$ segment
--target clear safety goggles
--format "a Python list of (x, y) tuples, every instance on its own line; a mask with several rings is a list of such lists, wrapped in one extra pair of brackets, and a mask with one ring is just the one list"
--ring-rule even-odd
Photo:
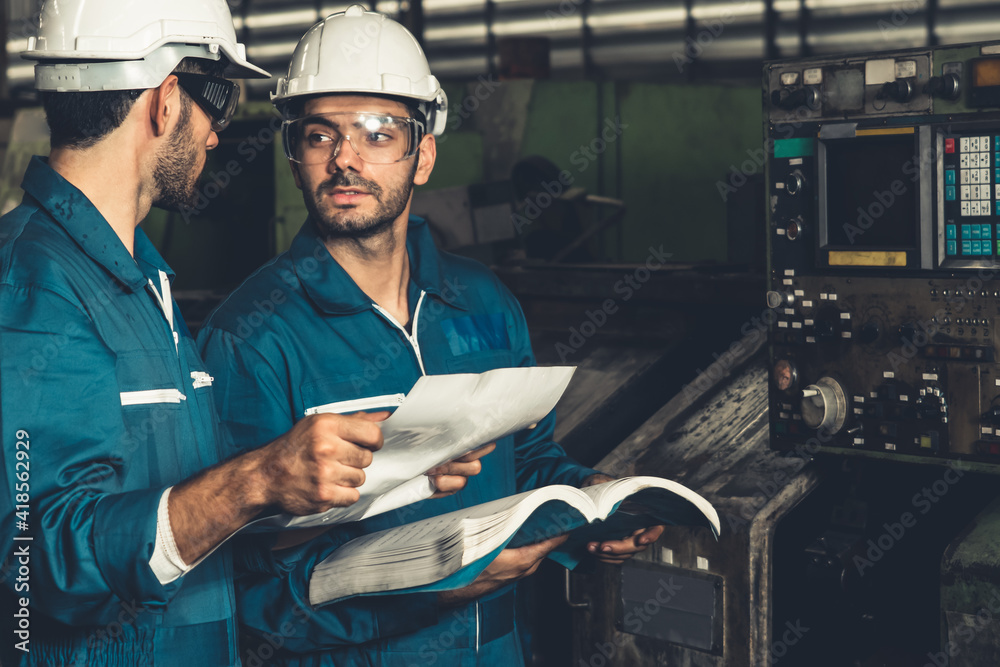
[(345, 138), (363, 161), (373, 164), (389, 164), (412, 157), (416, 152), (424, 131), (423, 123), (412, 118), (365, 112), (337, 112), (313, 115), (283, 122), (283, 143), (286, 156), (294, 162), (306, 165), (324, 164), (335, 159), (341, 151)]
[(180, 72), (174, 72), (180, 86), (209, 116), (212, 120), (212, 130), (219, 133), (228, 126), (237, 108), (239, 99), (240, 89), (239, 85), (226, 79), (196, 73)]

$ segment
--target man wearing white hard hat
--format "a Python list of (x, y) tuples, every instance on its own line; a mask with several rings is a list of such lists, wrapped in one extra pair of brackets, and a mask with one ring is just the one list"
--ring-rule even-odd
[[(475, 262), (438, 251), (423, 220), (409, 216), (412, 187), (427, 182), (437, 157), (435, 139), (446, 127), (447, 99), (414, 37), (398, 23), (356, 5), (317, 24), (302, 38), (272, 100), (284, 116), (283, 146), (310, 215), (288, 252), (262, 267), (215, 311), (198, 338), (217, 385), (218, 406), (239, 447), (247, 450), (316, 411), (347, 412), (395, 406), (421, 375), (476, 372), (535, 364), (522, 310), (514, 297), (488, 269)], [(554, 412), (533, 427), (498, 441), (494, 451), (480, 459), (481, 471), (458, 495), (423, 501), (324, 533), (304, 545), (272, 552), (271, 561), (251, 563), (236, 584), (240, 622), (257, 639), (244, 644), (246, 663), (308, 666), (523, 665), (515, 610), (515, 582), (530, 574), (563, 537), (502, 553), (472, 585), (459, 590), (350, 599), (312, 610), (308, 604), (308, 577), (313, 565), (350, 538), (555, 483), (583, 485), (609, 479), (571, 460), (553, 440)], [(608, 562), (620, 562), (653, 541), (663, 529), (655, 528), (621, 541), (589, 545)], [(239, 326), (264, 298), (278, 292), (283, 300), (258, 328)]]
[(220, 543), (268, 507), (305, 515), (356, 502), (367, 465), (383, 440), (373, 418), (321, 415), (303, 421), (256, 450), (235, 458), (220, 426), (211, 393), (213, 384), (170, 294), (172, 272), (138, 226), (152, 206), (175, 208), (191, 204), (199, 171), (235, 111), (239, 89), (222, 75), (268, 76), (245, 60), (225, 0), (51, 0), (42, 6), (40, 33), (25, 55), (38, 61), (36, 79), (51, 131), (51, 155), (31, 161), (24, 179), (23, 204), (0, 220), (0, 541), (4, 549), (2, 608), (7, 624), (0, 650), (2, 665), (217, 667), (238, 665), (231, 548)]

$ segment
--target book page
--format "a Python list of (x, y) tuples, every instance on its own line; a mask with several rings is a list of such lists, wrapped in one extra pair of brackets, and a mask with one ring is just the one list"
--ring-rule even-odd
[(704, 497), (681, 484), (674, 481), (652, 476), (637, 476), (624, 478), (584, 488), (580, 490), (589, 496), (604, 518), (611, 513), (620, 502), (634, 495), (633, 501), (640, 502), (647, 502), (660, 509), (666, 517), (688, 503), (705, 517), (707, 523), (718, 537), (720, 524), (716, 510)]
[(553, 485), (356, 538), (340, 547), (314, 568), (309, 585), (310, 603), (316, 605), (346, 596), (427, 585), (446, 577), (463, 567), (476, 562), (506, 545), (525, 521), (543, 506), (553, 505), (559, 507), (582, 505), (583, 523), (595, 517), (591, 501), (576, 488), (562, 485)]
[(621, 479), (580, 489), (599, 505), (600, 515), (605, 518), (573, 530), (569, 539), (548, 557), (572, 570), (586, 555), (585, 547), (588, 542), (616, 541), (627, 538), (635, 531), (657, 525), (684, 525), (709, 527), (717, 538), (721, 529), (718, 514), (708, 501), (696, 492), (676, 482), (656, 477), (639, 477)]
[[(422, 500), (433, 494), (433, 487), (422, 476), (427, 470), (457, 458), (476, 448), (521, 430), (539, 421), (551, 411), (567, 387), (576, 367), (518, 367), (496, 369), (480, 374), (461, 374), (424, 376), (419, 379), (398, 409), (380, 425), (384, 438), (384, 447), (374, 455), (372, 464), (365, 469), (366, 481), (359, 489), (362, 498), (350, 507), (333, 509), (321, 514), (299, 517), (284, 514), (260, 519), (251, 524), (253, 530), (276, 530), (288, 527), (302, 528), (359, 520)], [(389, 497), (385, 495), (408, 482), (412, 483)]]
[[(482, 571), (502, 548), (520, 547), (570, 531), (570, 539), (549, 556), (572, 569), (585, 555), (586, 542), (622, 539), (634, 530), (660, 524), (704, 526), (719, 534), (718, 514), (702, 496), (673, 481), (652, 477), (635, 477), (580, 489), (563, 485), (549, 486), (360, 537), (340, 547), (314, 568), (309, 587), (310, 604), (317, 605), (348, 596), (385, 593), (401, 590), (441, 590), (445, 579), (469, 566), (477, 565), (452, 582), (455, 586)], [(605, 505), (604, 511), (594, 506), (595, 498)]]
[(340, 547), (314, 569), (318, 572), (336, 566), (337, 562), (357, 557), (364, 552), (381, 553), (395, 548), (401, 544), (411, 545), (431, 542), (445, 536), (463, 531), (462, 522), (499, 515), (505, 515), (536, 491), (530, 491), (422, 520), (401, 526), (384, 530), (354, 539)]

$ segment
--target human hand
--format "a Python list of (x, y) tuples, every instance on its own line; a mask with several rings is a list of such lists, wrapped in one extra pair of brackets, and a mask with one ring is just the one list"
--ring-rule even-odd
[(297, 515), (315, 514), (336, 507), (345, 507), (357, 502), (360, 497), (358, 489), (365, 481), (364, 468), (371, 464), (374, 452), (382, 448), (383, 438), (377, 422), (383, 421), (390, 413), (378, 412), (349, 415), (321, 414), (309, 416), (297, 423), (290, 431), (263, 448), (265, 484), (268, 504), (277, 505), (286, 512)]
[(451, 495), (463, 489), (467, 484), (468, 478), (481, 473), (482, 466), (480, 459), (495, 450), (496, 443), (489, 443), (470, 452), (463, 456), (429, 470), (425, 474), (430, 478), (438, 491), (431, 498), (439, 498)]
[(451, 591), (443, 591), (438, 594), (439, 602), (445, 606), (456, 606), (467, 603), (533, 574), (548, 554), (566, 541), (569, 535), (562, 535), (534, 544), (517, 548), (504, 549), (497, 557), (469, 586)]
[(615, 481), (615, 478), (602, 473), (598, 473), (585, 478), (583, 482), (580, 484), (580, 488), (583, 488), (594, 485), (608, 482)]
[(627, 539), (599, 542), (591, 542), (587, 544), (587, 551), (592, 554), (600, 561), (610, 564), (620, 564), (640, 552), (646, 549), (661, 536), (665, 529), (665, 525), (658, 525), (643, 529), (639, 529), (633, 532)]
[[(630, 536), (621, 540), (612, 540), (600, 542), (589, 542), (586, 547), (588, 552), (594, 555), (598, 560), (610, 564), (620, 564), (645, 549), (659, 538), (664, 531), (665, 526), (660, 525), (634, 531)], [(581, 485), (581, 488), (614, 480), (614, 478), (603, 474), (595, 474), (585, 479)]]

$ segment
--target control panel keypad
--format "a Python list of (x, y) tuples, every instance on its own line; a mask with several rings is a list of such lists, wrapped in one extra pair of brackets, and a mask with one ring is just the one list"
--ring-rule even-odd
[(945, 139), (944, 192), (945, 205), (952, 211), (945, 229), (945, 249), (947, 257), (969, 257), (994, 256), (1000, 253), (1000, 225), (994, 225), (980, 219), (1000, 215), (1000, 135), (994, 136), (965, 136)]

